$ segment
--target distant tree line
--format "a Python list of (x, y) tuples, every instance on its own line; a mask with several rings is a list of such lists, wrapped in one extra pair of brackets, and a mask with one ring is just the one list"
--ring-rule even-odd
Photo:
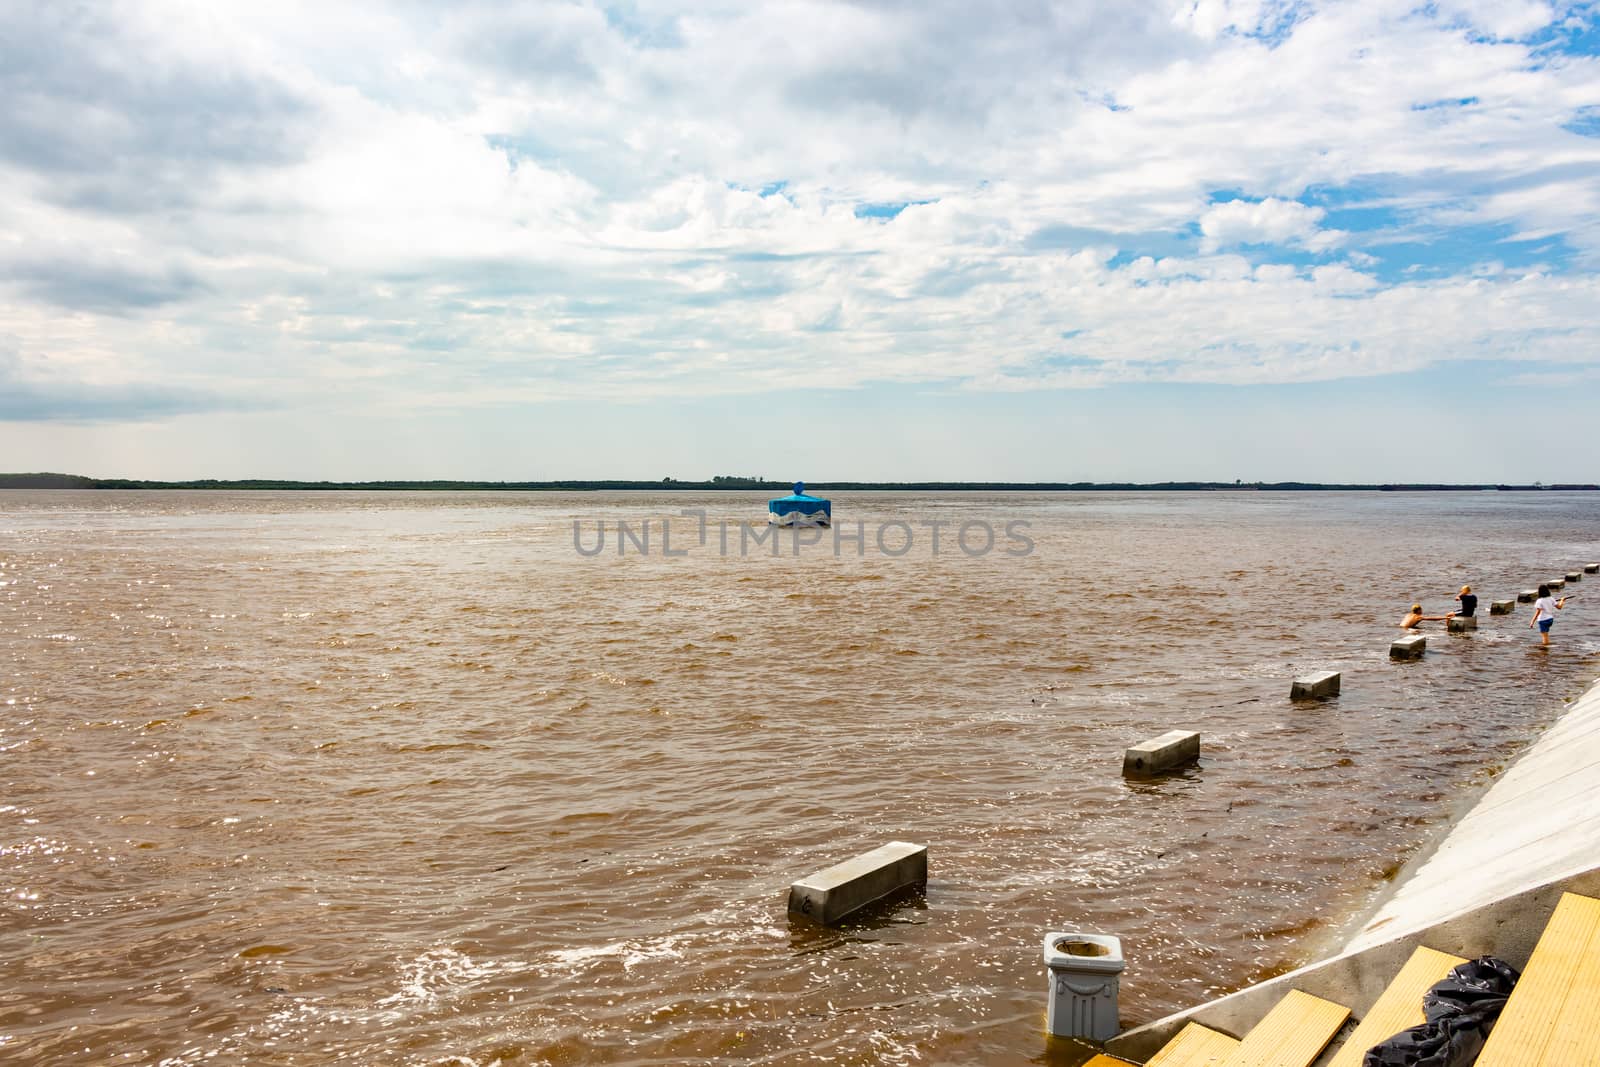
[[(456, 480), (310, 481), (264, 479), (168, 481), (96, 478), (58, 473), (0, 473), (0, 489), (127, 489), (262, 490), (475, 491), (762, 490), (786, 490), (791, 483), (770, 482), (761, 477), (717, 475), (708, 481), (684, 481), (668, 478), (657, 481), (613, 480), (495, 481), (460, 481)], [(1123, 482), (975, 482), (941, 481), (895, 482), (839, 481), (807, 484), (818, 491), (1009, 491), (1020, 492), (1063, 491), (1524, 491), (1600, 491), (1596, 484), (1508, 484), (1384, 483), (1362, 484), (1295, 482), (1226, 482), (1178, 481), (1147, 483)]]

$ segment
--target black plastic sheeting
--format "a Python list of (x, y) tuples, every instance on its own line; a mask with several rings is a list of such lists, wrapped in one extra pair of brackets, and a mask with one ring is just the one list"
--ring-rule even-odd
[(1424, 1023), (1393, 1036), (1366, 1052), (1362, 1067), (1469, 1067), (1474, 1063), (1520, 975), (1516, 969), (1495, 957), (1485, 956), (1456, 966), (1450, 974), (1430, 988), (1423, 998)]

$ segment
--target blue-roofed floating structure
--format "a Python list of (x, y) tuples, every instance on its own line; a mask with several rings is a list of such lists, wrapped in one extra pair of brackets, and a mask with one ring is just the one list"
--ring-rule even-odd
[(829, 526), (831, 522), (831, 500), (804, 494), (804, 482), (795, 482), (792, 495), (770, 499), (768, 520), (771, 524), (785, 526)]

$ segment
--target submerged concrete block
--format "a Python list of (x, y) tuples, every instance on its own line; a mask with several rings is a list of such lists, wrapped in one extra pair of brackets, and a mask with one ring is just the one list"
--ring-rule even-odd
[(1391, 659), (1419, 659), (1423, 657), (1426, 645), (1425, 635), (1419, 634), (1413, 634), (1396, 639), (1391, 645), (1390, 652)]
[(1537, 598), (1537, 590), (1524, 590), (1519, 592), (1516, 598), (1518, 603), (1533, 603)]
[(1582, 571), (1567, 573), (1564, 580), (1569, 583), (1581, 582), (1583, 576)]
[(1474, 631), (1478, 628), (1478, 619), (1474, 616), (1452, 616), (1447, 621), (1447, 632), (1454, 633), (1460, 633)]
[(1125, 750), (1123, 775), (1138, 777), (1155, 775), (1172, 768), (1198, 760), (1200, 749), (1200, 736), (1198, 732), (1174, 730)]
[(1549, 580), (1545, 583), (1553, 590), (1559, 590), (1565, 587), (1565, 580), (1558, 578)]
[(1584, 566), (1583, 571), (1588, 574), (1595, 574), (1600, 573), (1600, 564), (1589, 564)]
[(1490, 615), (1507, 615), (1513, 613), (1514, 607), (1514, 601), (1510, 600), (1497, 600), (1490, 603)]
[(805, 916), (824, 924), (832, 924), (865, 906), (908, 887), (927, 885), (927, 846), (896, 841), (818, 872), (791, 885), (788, 900), (788, 912)]
[(1290, 700), (1317, 699), (1336, 696), (1340, 693), (1341, 676), (1339, 672), (1327, 671), (1297, 679), (1292, 682)]

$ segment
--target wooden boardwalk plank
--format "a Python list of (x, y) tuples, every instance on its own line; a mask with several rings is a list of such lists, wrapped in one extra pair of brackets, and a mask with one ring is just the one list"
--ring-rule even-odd
[(1149, 1061), (1146, 1067), (1220, 1067), (1228, 1055), (1239, 1046), (1239, 1040), (1191, 1021)]
[(1443, 978), (1456, 966), (1466, 961), (1460, 957), (1419, 946), (1369, 1010), (1326, 1067), (1359, 1067), (1367, 1050), (1396, 1034), (1425, 1021), (1421, 999), (1431, 986)]
[(1519, 981), (1477, 1061), (1477, 1067), (1564, 1067), (1600, 1063), (1600, 901), (1567, 893), (1562, 896)]
[(1320, 1054), (1349, 1016), (1347, 1008), (1297, 990), (1292, 990), (1240, 1041), (1239, 1045), (1218, 1067), (1308, 1067)]

